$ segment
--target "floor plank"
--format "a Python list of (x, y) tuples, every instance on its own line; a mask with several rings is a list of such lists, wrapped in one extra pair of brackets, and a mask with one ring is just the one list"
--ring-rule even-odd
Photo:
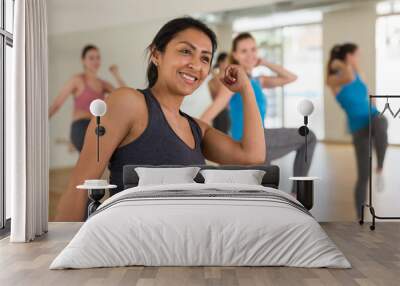
[(400, 271), (400, 222), (380, 222), (375, 232), (370, 231), (367, 225), (361, 226), (355, 223), (347, 222), (328, 222), (320, 224), (331, 238), (344, 253), (352, 265), (353, 269), (316, 269), (281, 267), (124, 267), (76, 270), (48, 270), (49, 265), (55, 257), (67, 244), (80, 227), (82, 223), (49, 223), (49, 233), (28, 244), (9, 243), (8, 238), (0, 240), (0, 285), (4, 286), (25, 285), (130, 285), (153, 285), (162, 286), (199, 285), (203, 286), (214, 285), (262, 286), (267, 285), (350, 285), (397, 285)]

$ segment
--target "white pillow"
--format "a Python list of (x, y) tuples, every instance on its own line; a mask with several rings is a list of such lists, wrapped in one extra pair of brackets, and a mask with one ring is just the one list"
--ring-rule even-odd
[(154, 185), (177, 184), (191, 183), (195, 183), (194, 179), (198, 173), (200, 169), (199, 167), (190, 167), (168, 168), (154, 168), (138, 167), (134, 169), (138, 175), (139, 179), (138, 186)]
[(200, 173), (204, 178), (206, 183), (231, 183), (244, 184), (257, 185), (261, 185), (264, 176), (266, 172), (261, 170), (220, 170), (208, 169), (206, 170), (201, 170)]

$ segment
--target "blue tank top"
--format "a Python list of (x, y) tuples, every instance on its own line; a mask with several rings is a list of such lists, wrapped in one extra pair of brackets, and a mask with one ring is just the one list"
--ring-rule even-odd
[[(229, 105), (231, 124), (231, 135), (234, 140), (240, 141), (243, 135), (243, 102), (240, 93), (236, 93), (231, 97)], [(257, 104), (262, 120), (263, 126), (266, 113), (267, 101), (260, 82), (258, 78), (251, 78), (250, 80), (256, 99)]]
[(152, 94), (149, 88), (145, 90), (140, 90), (143, 94), (145, 99), (148, 111), (148, 123), (146, 128), (140, 136), (136, 139), (124, 146), (117, 148), (112, 155), (109, 162), (110, 178), (110, 183), (117, 185), (116, 189), (109, 191), (112, 195), (123, 190), (123, 165), (205, 165), (205, 159), (202, 152), (202, 135), (201, 128), (193, 118), (186, 114), (180, 111), (180, 114), (188, 120), (195, 142), (195, 147), (192, 149), (183, 141), (178, 136), (173, 130), (169, 124), (164, 114), (158, 101)]
[[(366, 85), (357, 73), (355, 79), (351, 82), (342, 86), (341, 90), (339, 92), (336, 96), (336, 99), (340, 105), (344, 110), (346, 112), (347, 118), (348, 127), (351, 133), (353, 133), (366, 127), (369, 125), (369, 109), (368, 90)], [(374, 105), (371, 108), (371, 116), (375, 116), (379, 114), (379, 112)]]

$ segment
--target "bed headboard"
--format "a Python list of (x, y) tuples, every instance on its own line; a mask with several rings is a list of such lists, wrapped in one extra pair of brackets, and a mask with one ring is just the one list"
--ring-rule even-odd
[[(270, 187), (278, 189), (280, 176), (279, 171), (279, 167), (274, 165), (267, 166), (263, 165), (250, 165), (246, 166), (236, 165), (224, 165), (220, 166), (206, 165), (190, 165), (192, 166), (196, 166), (202, 169), (209, 169), (232, 170), (239, 170), (254, 169), (267, 171), (262, 180), (262, 186)], [(125, 165), (123, 168), (123, 181), (124, 189), (135, 187), (138, 185), (139, 178), (135, 170), (136, 167), (173, 167), (186, 167), (188, 166), (172, 165), (167, 166), (163, 165), (161, 166), (141, 165)], [(204, 179), (200, 173), (196, 176), (195, 181), (199, 183), (203, 183)]]

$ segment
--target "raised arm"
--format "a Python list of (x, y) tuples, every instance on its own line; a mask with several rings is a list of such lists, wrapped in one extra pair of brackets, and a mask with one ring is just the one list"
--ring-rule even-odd
[(259, 65), (262, 65), (268, 68), (276, 74), (275, 76), (262, 76), (260, 77), (261, 83), (264, 88), (271, 88), (285, 85), (297, 80), (297, 76), (293, 73), (281, 66), (276, 64), (274, 64), (262, 59), (259, 60)]
[(97, 162), (97, 138), (95, 133), (96, 121), (93, 117), (87, 129), (84, 144), (78, 161), (74, 169), (68, 185), (68, 188), (61, 198), (59, 203), (56, 217), (56, 221), (82, 221), (85, 211), (87, 199), (87, 192), (82, 190), (76, 190), (76, 186), (84, 183), (85, 179), (97, 179), (101, 177), (114, 151), (128, 134), (134, 123), (134, 119), (131, 115), (136, 113), (131, 111), (137, 109), (138, 104), (134, 101), (136, 91), (126, 88), (122, 88), (115, 91), (106, 99), (107, 107), (107, 113), (101, 119), (101, 123), (106, 129), (106, 133), (100, 138), (100, 155), (99, 162)]
[(266, 157), (266, 149), (263, 126), (261, 121), (261, 117), (258, 109), (253, 89), (246, 73), (240, 66), (232, 65), (227, 68), (228, 72), (223, 82), (229, 89), (231, 93), (238, 92), (241, 94), (243, 102), (244, 124), (244, 130), (242, 140), (239, 142), (235, 141), (230, 137), (212, 127), (204, 122), (199, 122), (204, 133), (203, 138), (203, 152), (206, 158), (212, 161), (222, 164), (260, 164), (264, 162)]
[(343, 85), (348, 83), (354, 80), (354, 73), (352, 67), (342, 61), (336, 59), (335, 58), (330, 65), (330, 69), (336, 72), (327, 75), (327, 85), (333, 89), (334, 90), (335, 90)]
[(109, 69), (111, 73), (117, 82), (119, 88), (120, 87), (127, 87), (126, 83), (125, 82), (120, 74), (119, 69), (117, 65), (111, 65)]
[(62, 106), (66, 100), (72, 93), (76, 91), (78, 78), (76, 76), (72, 78), (63, 86), (58, 95), (54, 100), (49, 108), (48, 115), (50, 119)]

